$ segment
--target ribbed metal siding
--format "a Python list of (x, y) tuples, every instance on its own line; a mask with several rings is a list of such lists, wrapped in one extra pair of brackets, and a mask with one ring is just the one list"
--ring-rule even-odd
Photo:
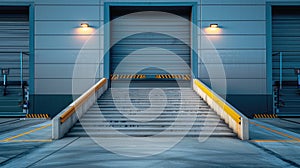
[[(111, 43), (130, 32), (134, 32), (135, 34), (125, 38), (115, 44), (110, 51), (111, 73), (135, 74), (134, 68), (142, 69), (138, 73), (147, 75), (166, 74), (190, 74), (190, 60), (191, 54), (189, 45), (190, 41), (190, 23), (189, 23), (191, 11), (189, 8), (185, 7), (118, 7), (111, 9), (111, 19), (117, 18), (117, 21), (113, 21), (111, 25)], [(130, 61), (123, 64), (126, 67), (122, 67), (122, 72), (115, 72), (116, 68), (125, 57), (130, 58)], [(153, 11), (158, 12), (160, 11), (168, 13), (152, 13), (148, 11)], [(147, 11), (144, 13), (140, 13), (137, 15), (131, 13), (138, 12), (142, 12)], [(183, 22), (182, 17), (188, 20)], [(178, 36), (175, 38), (172, 34)], [(180, 59), (185, 61), (179, 61)]]
[(273, 10), (272, 31), (272, 44), (274, 56), (273, 57), (273, 81), (279, 81), (279, 56), (278, 52), (282, 52), (283, 58), (283, 81), (296, 81), (297, 79), (294, 70), (296, 68), (300, 68), (300, 7), (273, 7), (272, 12)]
[[(0, 9), (0, 68), (10, 68), (10, 72), (8, 77), (8, 81), (20, 81), (20, 51), (29, 53), (29, 13), (28, 7), (14, 7), (2, 6)], [(23, 61), (24, 61), (23, 68), (23, 77), (24, 81), (28, 81), (29, 77), (29, 66), (28, 64), (29, 60), (29, 56), (24, 54)], [(0, 81), (3, 81), (1, 73)]]

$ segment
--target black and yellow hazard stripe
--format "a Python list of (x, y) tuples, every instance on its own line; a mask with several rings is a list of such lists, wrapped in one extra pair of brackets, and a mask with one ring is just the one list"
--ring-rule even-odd
[(114, 74), (112, 75), (111, 76), (111, 80), (127, 79), (145, 79), (146, 77), (146, 75), (140, 74), (134, 74), (136, 75), (128, 74)]
[[(149, 78), (150, 79), (154, 77), (154, 76), (148, 75), (148, 78), (146, 75), (142, 74), (134, 74), (136, 75), (128, 74), (114, 74), (112, 75), (111, 76), (111, 80), (117, 80), (134, 79), (145, 79)], [(155, 75), (155, 79), (174, 79), (187, 80), (191, 80), (191, 75), (186, 74), (182, 75), (184, 74), (159, 74)]]
[(46, 119), (50, 118), (48, 114), (26, 114), (26, 118), (41, 118)]
[(277, 118), (279, 117), (275, 114), (254, 114), (254, 116), (252, 117), (257, 118)]
[(175, 79), (190, 80), (191, 78), (191, 76), (190, 75), (186, 75), (172, 74), (158, 74), (154, 77), (157, 79)]

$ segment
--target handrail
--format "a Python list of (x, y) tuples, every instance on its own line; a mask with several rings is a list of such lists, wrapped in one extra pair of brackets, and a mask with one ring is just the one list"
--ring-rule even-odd
[(197, 80), (195, 82), (198, 87), (204, 91), (207, 95), (208, 96), (220, 106), (224, 108), (225, 111), (228, 111), (228, 113), (236, 122), (240, 124), (241, 122), (241, 116), (234, 111), (231, 107), (229, 107), (227, 102), (224, 102), (224, 100), (220, 99), (220, 97), (216, 95), (213, 91), (208, 88), (203, 84), (199, 83), (201, 82)]
[(78, 98), (72, 103), (67, 107), (69, 107), (60, 117), (61, 124), (62, 123), (64, 123), (70, 116), (76, 112), (76, 108), (77, 110), (83, 103), (89, 99), (92, 94), (93, 94), (98, 90), (105, 84), (107, 80), (104, 78), (102, 79)]
[(283, 65), (282, 58), (283, 60), (282, 56), (283, 58), (283, 52), (274, 52), (276, 53), (272, 53), (272, 57), (273, 56), (279, 55), (279, 89), (282, 89), (282, 77), (283, 79), (282, 75), (283, 71), (282, 73), (283, 69)]
[(29, 53), (21, 51), (20, 52), (20, 78), (21, 88), (23, 88), (23, 55), (28, 55), (29, 57)]
[(249, 138), (249, 127), (248, 118), (245, 116), (231, 105), (212, 90), (209, 88), (203, 83), (197, 79), (193, 79), (193, 87), (196, 92), (210, 105), (210, 107), (218, 113), (222, 119), (224, 119), (227, 124), (228, 124), (230, 128), (232, 128), (234, 132), (238, 135), (240, 139), (244, 140), (248, 140)]
[(279, 54), (280, 58), (280, 80), (279, 78), (280, 82), (280, 89), (282, 89), (282, 69), (283, 65), (282, 58), (282, 52), (279, 53), (280, 55)]
[(99, 96), (101, 96), (107, 88), (107, 79), (103, 78), (89, 89), (85, 92), (73, 102), (59, 113), (57, 116), (52, 119), (52, 139), (58, 139), (63, 137), (76, 122), (80, 119), (83, 114), (87, 112), (90, 107), (94, 104)]
[(280, 109), (279, 109), (281, 105), (280, 96), (280, 91), (278, 82), (275, 81), (274, 85), (273, 86), (273, 104), (274, 114), (280, 113), (279, 112)]

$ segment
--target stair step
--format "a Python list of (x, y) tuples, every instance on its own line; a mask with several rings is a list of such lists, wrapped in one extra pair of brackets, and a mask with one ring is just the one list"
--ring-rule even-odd
[(294, 113), (289, 111), (287, 112), (281, 112), (277, 114), (279, 117), (300, 117), (300, 112), (294, 112)]
[[(141, 123), (141, 122), (137, 124), (137, 122), (116, 123), (113, 123), (113, 125), (111, 125), (107, 123), (95, 123), (83, 122), (79, 122), (75, 124), (74, 127), (80, 127), (84, 126), (85, 128), (92, 127), (131, 127), (129, 126), (137, 127), (135, 126), (142, 127), (168, 127), (172, 125), (169, 123), (151, 123), (147, 122)], [(186, 123), (179, 122), (175, 124), (177, 125), (173, 125), (171, 126), (178, 127), (191, 127), (189, 126), (198, 127), (216, 127), (214, 126), (223, 127), (229, 127), (222, 121), (217, 121), (213, 122), (206, 123), (202, 122)]]
[[(163, 111), (157, 110), (157, 112), (165, 112), (163, 113), (168, 112), (179, 112), (184, 110), (185, 111), (189, 112), (206, 111), (210, 110), (210, 108), (208, 107), (204, 107), (200, 108), (196, 108), (190, 109), (186, 108), (182, 109), (184, 108), (171, 108), (163, 109)], [(89, 111), (94, 112), (100, 112), (99, 110), (103, 111), (104, 112), (119, 112), (119, 109), (116, 108), (99, 108), (93, 107), (92, 109), (91, 107)], [(137, 113), (142, 111), (143, 112), (145, 112), (146, 109), (143, 109), (143, 111), (141, 109), (137, 109), (137, 111), (131, 110), (133, 109), (120, 108), (120, 110), (122, 110), (122, 112), (137, 112)]]
[(5, 111), (1, 112), (3, 111), (0, 112), (0, 117), (25, 117), (26, 115), (26, 113), (20, 112), (3, 112)]
[(280, 90), (280, 99), (284, 102), (284, 106), (279, 109), (280, 113), (277, 114), (280, 116), (300, 116), (300, 90), (295, 86), (284, 86), (283, 89)]
[(201, 129), (199, 130), (199, 128), (195, 127), (189, 128), (191, 127), (146, 127), (148, 128), (144, 127), (98, 127), (93, 128), (79, 127), (73, 127), (72, 130), (74, 132), (82, 131), (95, 132), (105, 132), (110, 131), (113, 129), (115, 129), (119, 131), (136, 132), (140, 131), (143, 132), (159, 132), (164, 131), (167, 129), (171, 131), (178, 131), (176, 132), (183, 131), (190, 131), (190, 132), (194, 131), (212, 131), (218, 132), (222, 131), (231, 132), (231, 131), (229, 128), (225, 127), (201, 127)]
[[(119, 137), (124, 134), (131, 136), (141, 137), (154, 136), (168, 137), (185, 136), (195, 137), (202, 136), (229, 137), (237, 137), (221, 118), (191, 89), (183, 89), (183, 90), (172, 88), (163, 90), (165, 97), (160, 97), (163, 95), (155, 95), (159, 99), (154, 98), (151, 106), (149, 96), (150, 91), (154, 88), (141, 89), (129, 89), (129, 101), (125, 95), (128, 94), (127, 89), (110, 89), (106, 91), (80, 120), (75, 125), (68, 134), (67, 136), (88, 136), (86, 132), (87, 130), (93, 137)], [(113, 98), (111, 91), (116, 92)], [(213, 128), (214, 132), (210, 133)], [(113, 131), (111, 130), (117, 130), (118, 132)]]
[(0, 113), (5, 112), (21, 112), (24, 110), (20, 107), (16, 106), (0, 106)]
[(116, 108), (116, 106), (119, 108), (117, 109), (121, 109), (125, 108), (130, 110), (130, 109), (134, 108), (143, 109), (147, 109), (151, 107), (153, 109), (162, 109), (160, 108), (169, 109), (193, 109), (206, 108), (210, 108), (206, 105), (174, 105), (165, 105), (167, 106), (161, 105), (151, 105), (153, 106), (143, 104), (139, 105), (133, 104), (135, 105), (125, 104), (124, 105), (93, 105), (92, 108), (99, 108), (103, 109), (108, 108)]
[(288, 104), (290, 105), (286, 105), (280, 108), (280, 110), (289, 109), (295, 109), (295, 108), (299, 110), (300, 112), (300, 105), (298, 104)]
[[(215, 121), (219, 121), (219, 119), (217, 118), (197, 118), (189, 117), (191, 118), (185, 117), (174, 117), (174, 119), (166, 118), (157, 118), (154, 120), (149, 122), (174, 122), (174, 121), (176, 118), (176, 122), (191, 122), (195, 121), (196, 122)], [(117, 123), (121, 122), (125, 123), (130, 121), (129, 119), (125, 118), (110, 119), (110, 120), (104, 118), (94, 119), (96, 118), (89, 119), (91, 118), (86, 118), (82, 117), (84, 118), (80, 119), (80, 122), (106, 122)]]
[[(100, 97), (100, 100), (98, 101), (150, 101), (149, 95), (144, 97), (113, 97)], [(160, 101), (184, 101), (203, 101), (203, 100), (197, 97), (193, 97), (189, 96), (185, 97), (174, 96), (172, 97), (168, 97), (166, 98), (162, 97), (160, 98), (154, 97), (150, 98), (153, 100)]]
[(215, 112), (211, 111), (200, 111), (197, 110), (193, 111), (175, 111), (169, 112), (151, 111), (143, 112), (139, 111), (133, 112), (135, 111), (122, 112), (122, 113), (118, 111), (100, 111), (102, 112), (96, 111), (89, 111), (84, 115), (87, 116), (93, 115), (95, 117), (101, 115), (99, 114), (106, 115), (115, 115), (130, 114), (134, 114), (139, 115), (139, 113), (142, 113), (142, 115), (159, 115), (157, 114), (164, 115), (174, 115), (176, 116), (180, 114), (183, 115), (183, 114), (198, 115), (216, 115)]
[[(12, 98), (22, 98), (22, 94), (20, 93), (7, 93), (4, 97), (3, 94), (0, 94), (2, 98), (2, 99), (6, 99), (11, 97)], [(0, 99), (1, 101), (1, 97)]]
[[(165, 132), (161, 134), (157, 134), (156, 132), (146, 134), (142, 132), (134, 132), (126, 134), (129, 136), (142, 137), (154, 136), (155, 134), (155, 137), (183, 137), (181, 136), (190, 137), (236, 137), (236, 134), (235, 134), (231, 132), (212, 132), (214, 133), (208, 132), (190, 132), (186, 134), (186, 132), (184, 131), (182, 132)], [(100, 132), (96, 133), (92, 133), (88, 134), (84, 132), (77, 133), (75, 132), (71, 132), (66, 136), (71, 137), (90, 137), (88, 136), (97, 137), (123, 137), (126, 132), (124, 133), (120, 133), (120, 132), (117, 134), (108, 132), (106, 133), (102, 133)]]
[(143, 106), (148, 107), (152, 105), (152, 106), (156, 106), (163, 107), (168, 106), (166, 107), (170, 106), (174, 107), (174, 106), (178, 107), (183, 106), (193, 107), (195, 106), (199, 107), (208, 106), (207, 104), (201, 103), (196, 104), (198, 103), (166, 103), (164, 104), (160, 103), (133, 103), (135, 102), (131, 103), (130, 102), (128, 103), (121, 103), (118, 102), (114, 103), (98, 103), (93, 105), (104, 107), (107, 106), (123, 106), (121, 107), (126, 106), (124, 107), (129, 106)]
[(104, 104), (102, 105), (109, 104), (117, 104), (115, 103), (127, 105), (128, 103), (137, 104), (141, 104), (150, 105), (151, 103), (157, 105), (163, 105), (167, 104), (171, 105), (175, 104), (173, 105), (207, 105), (206, 103), (198, 101), (197, 102), (195, 101), (196, 102), (188, 101), (183, 101), (171, 102), (164, 100), (158, 100), (146, 101), (148, 102), (144, 101), (129, 101), (131, 100), (127, 101), (123, 101), (116, 100), (112, 101), (103, 101), (105, 102), (101, 101), (94, 103), (97, 104)]
[(1, 100), (0, 103), (0, 107), (3, 106), (18, 106), (19, 105), (21, 101), (19, 100)]
[(294, 103), (292, 102), (296, 103), (300, 103), (300, 97), (297, 99), (283, 99), (284, 102), (291, 102)]
[[(96, 127), (107, 126), (122, 127), (132, 125), (137, 125), (140, 127), (158, 126), (164, 126), (162, 127), (169, 126), (170, 126), (170, 123), (166, 122), (156, 122), (158, 123), (152, 122), (153, 123), (145, 122), (129, 122), (131, 121), (124, 123), (126, 122), (121, 122), (113, 123), (113, 125), (110, 124), (112, 123), (102, 122), (97, 123), (80, 121), (76, 123), (75, 126), (80, 126), (84, 125), (85, 127), (94, 126)], [(221, 121), (210, 121), (209, 123), (199, 122), (194, 122), (193, 125), (194, 127), (199, 126), (220, 126), (227, 126), (224, 121), (220, 120)], [(177, 122), (176, 125), (172, 125), (174, 126), (178, 126), (185, 127), (190, 126), (183, 122)]]
[[(162, 119), (168, 120), (166, 119), (174, 121), (179, 116), (162, 116), (156, 117), (152, 115), (153, 116), (148, 115), (144, 115), (136, 116), (137, 115), (131, 116), (109, 116), (105, 115), (105, 119), (109, 121), (118, 121), (131, 120), (135, 120), (146, 121), (150, 118), (155, 118), (153, 119), (154, 121)], [(191, 117), (185, 116), (180, 116), (180, 120), (184, 120), (183, 119), (187, 120), (191, 120), (192, 121), (196, 116), (198, 119), (201, 118), (207, 119), (205, 118), (213, 119), (217, 119), (220, 117), (216, 116), (210, 116), (202, 115), (204, 116), (195, 115), (193, 116), (189, 116)], [(81, 119), (83, 120), (88, 119), (95, 119), (95, 117), (91, 116), (85, 116)]]
[[(142, 104), (142, 103), (146, 104), (150, 104), (151, 101), (150, 100), (100, 100), (95, 103), (101, 104), (105, 104), (120, 103), (124, 104), (129, 102), (134, 104), (137, 103)], [(168, 104), (201, 104), (206, 105), (206, 103), (202, 101), (196, 100), (193, 101), (189, 100), (175, 100), (171, 101), (165, 100), (152, 100), (152, 102), (156, 103), (164, 101), (162, 102), (164, 102)], [(164, 103), (160, 103), (162, 104)]]

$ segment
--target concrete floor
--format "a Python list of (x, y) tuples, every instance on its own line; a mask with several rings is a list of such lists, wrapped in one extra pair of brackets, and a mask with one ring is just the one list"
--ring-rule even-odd
[(272, 119), (258, 119), (256, 120), (261, 121), (268, 124), (284, 129), (300, 134), (300, 118), (276, 118)]
[[(233, 138), (209, 138), (203, 142), (199, 142), (197, 138), (185, 138), (172, 148), (162, 153), (146, 157), (128, 157), (113, 153), (105, 149), (89, 138), (70, 137), (55, 141), (50, 141), (51, 133), (51, 127), (48, 126), (49, 121), (27, 128), (14, 131), (0, 135), (0, 167), (6, 167), (10, 168), (15, 167), (44, 167), (70, 167), (74, 168), (89, 167), (300, 167), (300, 135), (296, 133), (275, 126), (261, 120), (251, 120), (250, 128), (251, 132), (251, 140), (247, 141), (243, 141)], [(14, 138), (7, 142), (3, 141), (15, 136), (30, 132), (32, 130), (36, 131)], [(124, 140), (123, 144), (118, 144), (119, 147), (126, 148), (128, 140)], [(153, 150), (145, 144), (145, 150)], [(134, 152), (134, 147), (126, 149)]]

